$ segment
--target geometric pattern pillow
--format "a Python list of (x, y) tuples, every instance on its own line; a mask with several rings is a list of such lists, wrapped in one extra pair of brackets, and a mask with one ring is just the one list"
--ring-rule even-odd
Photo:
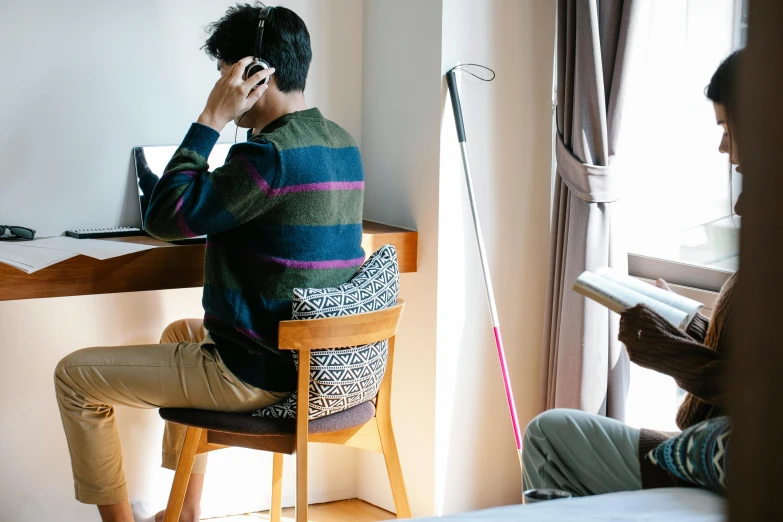
[[(388, 357), (388, 339), (372, 344), (350, 347), (311, 351), (309, 418), (313, 419), (339, 412), (373, 399), (377, 394), (384, 376)], [(293, 320), (303, 320), (352, 315), (380, 310), (396, 305), (399, 292), (399, 272), (396, 249), (391, 245), (385, 245), (366, 260), (349, 282), (338, 287), (322, 289), (295, 289), (293, 301)], [(253, 416), (296, 419), (296, 392), (282, 402), (254, 412)], [(294, 361), (298, 367), (298, 351), (293, 351)]]
[(727, 471), (729, 458), (729, 444), (731, 436), (731, 427), (729, 418), (724, 416), (706, 420), (685, 430), (680, 434), (662, 443), (647, 454), (646, 458), (682, 480), (711, 490), (717, 493), (726, 493), (728, 485)]

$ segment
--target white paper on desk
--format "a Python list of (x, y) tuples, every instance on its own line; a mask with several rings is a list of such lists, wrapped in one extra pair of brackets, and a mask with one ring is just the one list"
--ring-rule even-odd
[(0, 242), (0, 262), (24, 271), (29, 274), (55, 264), (76, 256), (77, 254), (60, 250), (47, 249), (43, 248), (28, 248), (20, 246), (17, 242), (13, 244), (4, 242)]
[(155, 248), (156, 246), (125, 242), (89, 239), (79, 239), (62, 236), (60, 237), (53, 237), (24, 242), (22, 246), (31, 248), (48, 249), (53, 249), (87, 256), (100, 260), (104, 260)]
[(36, 268), (32, 266), (26, 264), (13, 261), (6, 259), (0, 258), (0, 263), (5, 264), (23, 271), (30, 274), (42, 268)]

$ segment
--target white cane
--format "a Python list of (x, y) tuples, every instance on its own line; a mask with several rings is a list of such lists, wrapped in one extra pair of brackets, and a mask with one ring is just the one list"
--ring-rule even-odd
[(461, 106), (454, 69), (451, 69), (447, 74), (447, 82), (450, 93), (458, 137), (460, 144), (469, 200), (474, 224), (480, 258), (486, 289), (497, 352), (516, 444), (521, 466), (522, 464), (522, 437), (509, 376), (491, 279), (474, 191)]

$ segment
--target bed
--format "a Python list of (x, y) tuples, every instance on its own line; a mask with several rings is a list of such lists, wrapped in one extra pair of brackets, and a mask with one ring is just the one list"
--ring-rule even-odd
[(610, 522), (725, 522), (729, 519), (726, 515), (727, 504), (724, 498), (707, 491), (687, 488), (671, 488), (629, 492), (625, 492), (566, 500), (543, 502), (526, 506), (521, 505), (509, 506), (439, 518), (417, 519), (421, 522), (431, 521), (478, 522), (503, 521), (526, 522), (589, 522), (593, 521)]

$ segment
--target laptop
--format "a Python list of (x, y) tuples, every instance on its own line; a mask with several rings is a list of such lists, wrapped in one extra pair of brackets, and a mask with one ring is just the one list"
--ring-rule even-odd
[[(140, 228), (143, 228), (144, 217), (148, 208), (149, 200), (155, 185), (160, 177), (164, 172), (166, 166), (178, 148), (177, 146), (147, 146), (145, 147), (134, 147), (133, 153), (138, 189), (140, 212), (142, 224)], [(229, 150), (233, 144), (216, 144), (207, 160), (211, 171), (223, 165)], [(202, 243), (206, 242), (206, 235), (174, 242), (178, 243)]]

